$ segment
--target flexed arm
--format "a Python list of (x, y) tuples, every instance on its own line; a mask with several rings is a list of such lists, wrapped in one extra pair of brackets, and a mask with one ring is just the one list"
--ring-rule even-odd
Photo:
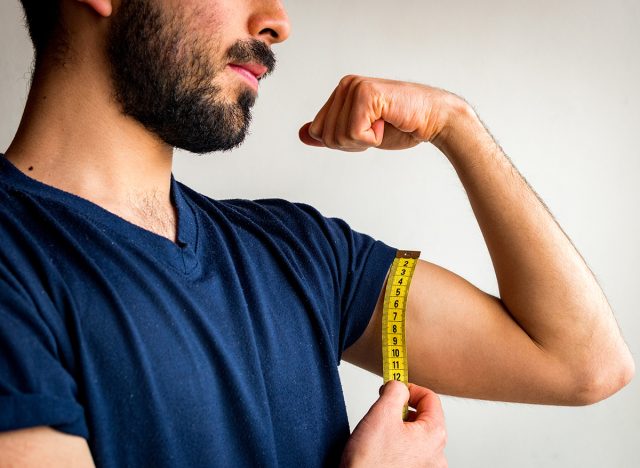
[[(461, 98), (444, 90), (424, 85), (350, 75), (344, 78), (314, 120), (300, 128), (300, 139), (307, 144), (348, 151), (363, 151), (370, 147), (385, 149), (404, 149), (429, 141), (439, 148), (454, 167), (467, 193), (491, 256), (499, 286), (500, 298), (487, 294), (455, 274), (427, 261), (419, 260), (409, 294), (407, 316), (407, 337), (410, 356), (410, 380), (440, 393), (492, 400), (571, 405), (589, 404), (607, 397), (628, 383), (635, 372), (632, 356), (622, 338), (608, 302), (586, 263), (544, 205), (494, 140), (473, 109)], [(381, 371), (380, 342), (381, 292), (373, 317), (363, 336), (344, 353), (345, 360), (377, 373)]]

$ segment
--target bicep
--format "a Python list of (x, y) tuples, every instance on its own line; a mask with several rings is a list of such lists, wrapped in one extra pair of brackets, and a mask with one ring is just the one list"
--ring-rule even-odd
[[(412, 281), (407, 301), (406, 324), (407, 351), (410, 381), (429, 388), (441, 394), (489, 400), (552, 404), (571, 404), (576, 399), (572, 394), (574, 386), (568, 371), (560, 362), (533, 341), (511, 316), (500, 299), (482, 291), (466, 280), (452, 272), (430, 262), (419, 260)], [(381, 326), (384, 291), (383, 286), (370, 322), (362, 336), (344, 352), (343, 359), (381, 376), (382, 370), (381, 343)]]
[(64, 433), (45, 426), (40, 426), (24, 429), (4, 432), (0, 432), (0, 468), (18, 466), (27, 468), (32, 467), (64, 467), (74, 468), (95, 467), (86, 439), (81, 437)]

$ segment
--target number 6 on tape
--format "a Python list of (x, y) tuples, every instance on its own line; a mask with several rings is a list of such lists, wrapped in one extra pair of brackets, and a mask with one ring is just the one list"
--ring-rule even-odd
[[(408, 385), (408, 368), (405, 335), (406, 323), (405, 319), (408, 294), (409, 288), (420, 251), (402, 251), (398, 250), (391, 266), (385, 292), (382, 320), (382, 341), (383, 375), (384, 383), (390, 380), (398, 380)], [(403, 419), (407, 419), (408, 405), (403, 408)]]

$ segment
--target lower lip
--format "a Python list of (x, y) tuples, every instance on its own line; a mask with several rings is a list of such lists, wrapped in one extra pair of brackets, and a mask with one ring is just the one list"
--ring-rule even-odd
[(240, 75), (247, 81), (251, 84), (254, 89), (258, 89), (259, 84), (257, 78), (249, 71), (241, 67), (233, 65), (228, 66)]

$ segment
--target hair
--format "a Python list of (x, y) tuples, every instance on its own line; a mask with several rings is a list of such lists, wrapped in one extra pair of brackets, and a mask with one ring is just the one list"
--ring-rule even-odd
[(48, 47), (55, 44), (54, 52), (59, 58), (63, 56), (68, 46), (67, 39), (67, 34), (62, 21), (60, 9), (60, 0), (20, 0), (24, 13), (24, 21), (29, 33), (33, 46), (35, 54), (35, 63), (36, 67), (41, 63), (44, 58), (44, 54)]

